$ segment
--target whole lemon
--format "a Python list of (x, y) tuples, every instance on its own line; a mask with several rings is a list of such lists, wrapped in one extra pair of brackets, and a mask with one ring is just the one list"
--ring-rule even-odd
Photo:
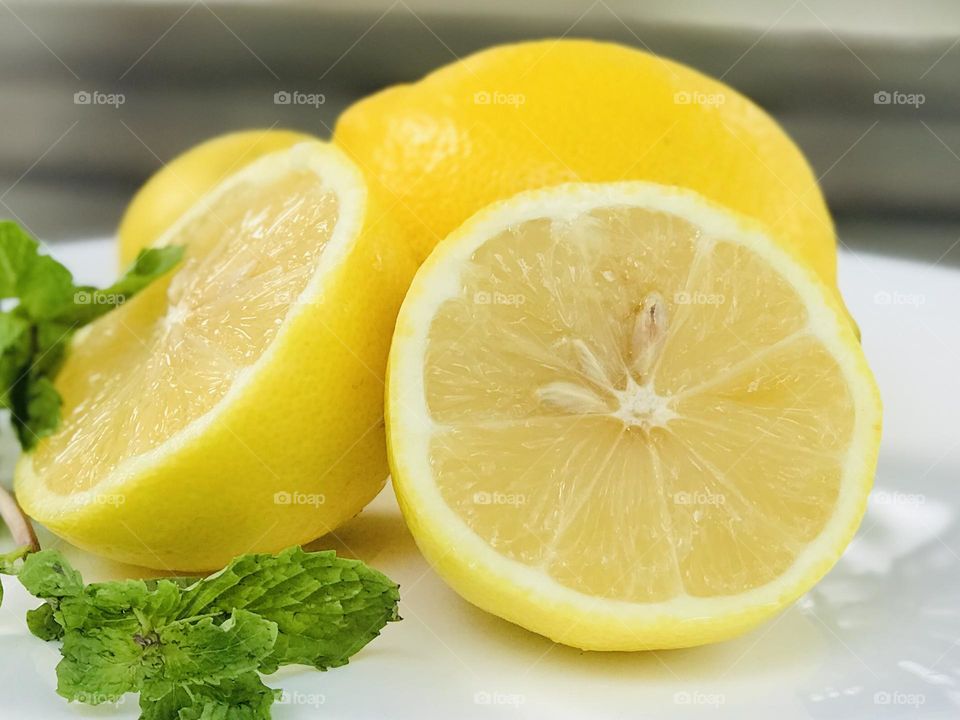
[(118, 247), (120, 263), (123, 268), (133, 261), (140, 249), (151, 244), (204, 195), (229, 175), (268, 153), (287, 148), (297, 143), (315, 139), (306, 134), (282, 129), (254, 129), (225, 134), (200, 143), (179, 155), (152, 176), (137, 193), (125, 211), (118, 230)]
[(777, 241), (794, 250), (831, 285), (835, 283), (836, 248), (834, 227), (815, 177), (797, 146), (770, 116), (734, 89), (674, 61), (616, 44), (579, 40), (544, 40), (493, 47), (443, 67), (416, 83), (389, 88), (349, 106), (336, 123), (334, 138), (357, 162), (392, 204), (403, 229), (403, 238), (422, 261), (435, 244), (482, 207), (525, 190), (571, 181), (646, 180), (688, 188), (733, 210), (760, 221)]

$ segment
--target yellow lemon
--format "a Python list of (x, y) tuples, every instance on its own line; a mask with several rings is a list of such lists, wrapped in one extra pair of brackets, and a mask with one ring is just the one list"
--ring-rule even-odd
[(525, 193), (481, 211), (440, 244), (418, 272), (400, 311), (388, 371), (387, 423), (393, 480), (405, 518), (422, 552), (454, 589), (483, 609), (558, 641), (588, 650), (633, 650), (690, 646), (735, 636), (781, 610), (811, 587), (836, 561), (859, 525), (873, 478), (880, 439), (881, 410), (878, 391), (856, 337), (830, 287), (755, 222), (741, 218), (687, 190), (640, 182), (573, 184)]
[(285, 130), (258, 129), (230, 133), (206, 141), (179, 155), (152, 176), (138, 192), (126, 210), (118, 228), (119, 256), (121, 267), (129, 265), (141, 249), (152, 244), (188, 209), (229, 175), (264, 155), (312, 139), (306, 134)]
[(483, 206), (525, 190), (571, 181), (645, 180), (690, 188), (710, 199), (764, 224), (769, 235), (804, 258), (827, 283), (834, 284), (836, 256), (834, 228), (818, 184), (801, 152), (775, 121), (749, 100), (726, 85), (670, 60), (615, 44), (578, 40), (548, 40), (493, 47), (437, 70), (416, 83), (391, 87), (348, 107), (336, 124), (334, 138), (375, 182), (400, 219), (404, 239), (423, 260), (435, 244)]
[(186, 258), (167, 278), (81, 331), (55, 383), (64, 400), (61, 427), (20, 460), (15, 477), (17, 495), (27, 513), (76, 545), (114, 559), (157, 568), (200, 570), (220, 567), (237, 554), (278, 549), (315, 538), (356, 514), (381, 489), (387, 474), (383, 418), (383, 375), (396, 312), (413, 271), (413, 262), (393, 244), (389, 220), (368, 193), (361, 174), (338, 148), (313, 140), (262, 157), (220, 183), (161, 236), (157, 244), (184, 244)]

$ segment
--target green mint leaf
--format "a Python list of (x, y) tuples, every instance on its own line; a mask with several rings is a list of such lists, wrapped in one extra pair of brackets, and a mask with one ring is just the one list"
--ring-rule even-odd
[[(19, 573), (19, 568), (20, 562), (32, 549), (29, 545), (25, 545), (5, 554), (0, 554), (0, 575), (15, 575)], [(3, 586), (0, 582), (0, 604), (2, 604), (3, 596)], [(0, 492), (4, 492), (1, 488)]]
[(179, 587), (172, 583), (158, 582), (155, 590), (150, 590), (142, 580), (128, 580), (90, 584), (78, 594), (60, 600), (57, 617), (63, 628), (62, 661), (57, 665), (58, 693), (71, 700), (90, 702), (89, 697), (97, 698), (98, 702), (111, 702), (128, 692), (138, 692), (147, 679), (161, 673), (163, 660), (158, 631), (172, 617), (179, 600)]
[(9, 313), (0, 313), (0, 408), (13, 409), (13, 395), (14, 389), (23, 374), (23, 370), (30, 362), (32, 351), (31, 325), (25, 318)]
[(158, 697), (171, 691), (177, 686), (200, 683), (213, 684), (258, 670), (263, 660), (272, 652), (277, 636), (277, 625), (249, 611), (237, 609), (223, 622), (210, 617), (170, 622), (157, 631), (157, 641), (162, 660), (160, 671), (149, 675), (150, 687), (143, 689), (141, 693)]
[(57, 640), (62, 638), (64, 630), (62, 626), (56, 618), (56, 614), (53, 605), (49, 603), (45, 603), (37, 608), (27, 611), (26, 616), (26, 620), (28, 628), (33, 635), (45, 641)]
[(156, 699), (156, 693), (150, 691), (140, 694), (141, 720), (269, 720), (271, 704), (280, 698), (280, 691), (265, 686), (256, 672), (247, 672), (229, 680), (223, 680), (216, 684), (181, 685)]
[(377, 635), (385, 623), (397, 619), (398, 586), (360, 561), (338, 558), (333, 551), (309, 553), (295, 546), (276, 555), (254, 554), (238, 557), (220, 572), (189, 584), (186, 579), (131, 580), (84, 584), (81, 577), (57, 551), (47, 550), (29, 554), (17, 572), (26, 589), (47, 602), (27, 615), (30, 632), (45, 640), (62, 639), (57, 692), (69, 700), (93, 704), (115, 701), (128, 692), (140, 692), (142, 718), (188, 720), (259, 720), (270, 717), (270, 706), (279, 695), (261, 682), (258, 673), (271, 673), (281, 664), (300, 663), (324, 669), (346, 663), (349, 657)]
[(28, 592), (41, 599), (58, 599), (80, 595), (83, 589), (83, 581), (81, 576), (57, 550), (42, 550), (27, 555), (18, 573), (19, 580)]
[(36, 320), (50, 319), (72, 302), (74, 288), (71, 274), (66, 268), (49, 256), (39, 255), (39, 244), (12, 221), (0, 221), (0, 298), (17, 298), (27, 315)]
[(237, 610), (225, 619), (206, 617), (179, 619), (174, 617), (180, 598), (180, 587), (175, 583), (160, 581), (152, 591), (142, 580), (91, 584), (78, 596), (61, 601), (59, 613), (64, 630), (61, 662), (57, 665), (58, 693), (69, 699), (90, 702), (87, 698), (96, 697), (101, 702), (113, 701), (128, 692), (142, 692), (156, 699), (184, 684), (215, 683), (257, 670), (263, 659), (272, 652), (277, 633), (275, 624), (245, 610)]
[(397, 619), (398, 587), (387, 577), (358, 561), (337, 557), (333, 551), (307, 552), (299, 547), (292, 547), (276, 555), (254, 554), (238, 557), (220, 572), (197, 583), (184, 591), (180, 617), (214, 613), (221, 616), (237, 608), (246, 609), (276, 623), (279, 631), (275, 651), (262, 668), (262, 672), (272, 672), (279, 665), (298, 663), (324, 669), (345, 664), (351, 656), (377, 636), (386, 623)]
[(32, 448), (38, 440), (53, 433), (59, 424), (62, 400), (51, 379), (44, 376), (34, 377), (29, 376), (15, 387), (12, 422), (22, 448)]

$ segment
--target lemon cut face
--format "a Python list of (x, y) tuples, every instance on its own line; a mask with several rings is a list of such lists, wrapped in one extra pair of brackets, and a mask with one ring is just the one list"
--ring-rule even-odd
[(836, 561), (860, 520), (876, 463), (880, 413), (876, 388), (857, 342), (830, 292), (812, 274), (748, 224), (690, 193), (645, 183), (575, 184), (522, 195), (480, 213), (441, 244), (418, 274), (401, 312), (391, 357), (388, 421), (395, 485), (410, 526), (427, 556), (459, 592), (482, 607), (561, 642), (594, 649), (637, 649), (697, 644), (740, 633), (798, 597)]
[[(316, 172), (302, 168), (236, 185), (221, 195), (208, 211), (195, 217), (178, 231), (176, 241), (190, 248), (180, 268), (152, 292), (148, 302), (132, 304), (106, 316), (77, 346), (58, 384), (64, 398), (63, 423), (58, 433), (34, 453), (34, 470), (43, 474), (50, 489), (71, 492), (89, 488), (126, 460), (146, 454), (214, 408), (271, 344), (295, 300), (303, 293), (338, 222), (340, 202), (336, 192)], [(163, 311), (155, 310), (162, 292)], [(268, 234), (270, 243), (257, 242)]]
[(386, 216), (368, 196), (362, 175), (338, 149), (320, 142), (308, 142), (262, 157), (228, 178), (187, 212), (158, 242), (185, 246), (185, 258), (173, 272), (78, 335), (56, 382), (63, 399), (61, 426), (20, 461), (16, 479), (18, 496), (29, 514), (78, 546), (121, 560), (163, 569), (215, 570), (240, 553), (275, 550), (314, 539), (355, 515), (381, 489), (387, 475), (383, 417), (383, 376), (396, 313), (413, 271), (413, 260), (395, 251)]

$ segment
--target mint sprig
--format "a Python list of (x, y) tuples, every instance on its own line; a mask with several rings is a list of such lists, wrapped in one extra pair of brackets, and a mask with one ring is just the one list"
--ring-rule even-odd
[(53, 384), (53, 380), (63, 361), (72, 335), (80, 328), (125, 302), (176, 265), (183, 255), (183, 247), (173, 246), (143, 250), (125, 274), (111, 286), (102, 289), (75, 284), (69, 270), (51, 257), (40, 254), (38, 242), (12, 221), (0, 221), (0, 300), (14, 303), (12, 307), (0, 312), (0, 408), (10, 410), (12, 423), (22, 447), (28, 450), (40, 439), (56, 431), (60, 417), (61, 399)]
[(44, 640), (60, 640), (62, 658), (57, 667), (57, 692), (68, 700), (94, 704), (116, 701), (126, 693), (139, 693), (143, 720), (183, 720), (209, 718), (267, 719), (279, 692), (266, 686), (259, 677), (287, 664), (306, 664), (322, 670), (345, 664), (351, 656), (373, 639), (388, 622), (397, 620), (398, 587), (385, 576), (358, 561), (338, 557), (333, 551), (307, 552), (295, 546), (277, 554), (253, 554), (237, 557), (224, 570), (199, 580), (172, 579), (112, 581), (85, 585), (79, 573), (56, 550), (45, 550), (0, 562), (0, 572), (17, 575), (27, 591), (46, 602), (27, 614), (30, 632)]

